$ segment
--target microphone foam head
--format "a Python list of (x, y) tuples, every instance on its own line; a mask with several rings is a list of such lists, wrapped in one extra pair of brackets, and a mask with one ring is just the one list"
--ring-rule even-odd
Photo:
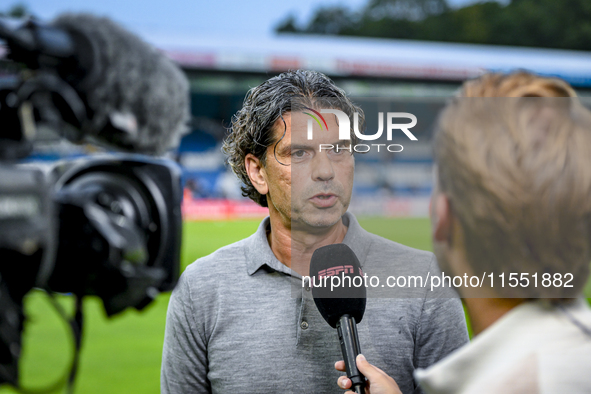
[(366, 289), (360, 264), (354, 252), (346, 244), (332, 244), (317, 249), (313, 254), (310, 265), (310, 278), (313, 298), (320, 313), (330, 326), (335, 328), (341, 316), (348, 314), (355, 318), (356, 323), (361, 323), (366, 305)]
[[(87, 104), (92, 114), (89, 125), (98, 140), (138, 153), (159, 155), (178, 145), (183, 134), (187, 133), (190, 119), (189, 84), (187, 78), (178, 66), (157, 49), (140, 38), (109, 19), (88, 14), (62, 14), (53, 22), (53, 26), (67, 31), (88, 45), (78, 48), (79, 56), (89, 65), (84, 78), (76, 87), (85, 94)], [(121, 142), (119, 136), (111, 136), (107, 127), (105, 134), (101, 132), (109, 122), (118, 119), (129, 119), (131, 114), (135, 118), (130, 131)]]

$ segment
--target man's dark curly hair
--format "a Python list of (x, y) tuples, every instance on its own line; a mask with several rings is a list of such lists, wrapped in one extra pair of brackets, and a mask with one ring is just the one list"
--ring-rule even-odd
[[(222, 150), (228, 157), (227, 161), (234, 172), (243, 183), (242, 189), (243, 195), (248, 197), (263, 207), (268, 207), (266, 196), (259, 193), (251, 183), (245, 168), (245, 156), (250, 153), (261, 160), (265, 166), (267, 148), (279, 142), (282, 137), (278, 138), (272, 134), (273, 124), (286, 112), (302, 110), (306, 107), (339, 109), (344, 112), (352, 119), (355, 112), (359, 112), (359, 130), (363, 132), (365, 124), (363, 111), (348, 98), (343, 90), (337, 87), (331, 79), (321, 73), (307, 70), (297, 70), (283, 73), (266, 81), (260, 85), (249, 90), (245, 98), (242, 109), (235, 114), (232, 119), (230, 132), (223, 144)], [(357, 137), (352, 133), (352, 142), (355, 143)]]

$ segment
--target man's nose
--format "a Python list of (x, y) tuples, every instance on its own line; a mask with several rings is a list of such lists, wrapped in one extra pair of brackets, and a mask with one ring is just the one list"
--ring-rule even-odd
[(328, 181), (333, 179), (335, 175), (334, 168), (334, 164), (329, 158), (325, 151), (315, 156), (313, 163), (312, 176), (313, 180), (318, 181)]

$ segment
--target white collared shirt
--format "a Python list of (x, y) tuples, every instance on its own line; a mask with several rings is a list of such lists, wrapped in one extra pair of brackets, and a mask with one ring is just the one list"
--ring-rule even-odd
[[(487, 394), (512, 393), (526, 394), (567, 393), (591, 393), (591, 337), (588, 333), (591, 329), (591, 309), (584, 299), (578, 299), (561, 310), (547, 302), (539, 300), (524, 303), (513, 309), (479, 335), (469, 344), (457, 350), (430, 368), (415, 370), (415, 377), (426, 394), (469, 393)], [(577, 325), (580, 324), (587, 328), (587, 333)]]

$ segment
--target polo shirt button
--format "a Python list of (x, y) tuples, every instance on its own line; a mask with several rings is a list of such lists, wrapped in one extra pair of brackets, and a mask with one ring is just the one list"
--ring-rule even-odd
[(306, 285), (305, 290), (309, 292), (310, 291), (310, 287), (308, 285), (307, 287)]
[(309, 327), (309, 325), (306, 321), (302, 321), (300, 326), (301, 326), (302, 329), (305, 330)]

